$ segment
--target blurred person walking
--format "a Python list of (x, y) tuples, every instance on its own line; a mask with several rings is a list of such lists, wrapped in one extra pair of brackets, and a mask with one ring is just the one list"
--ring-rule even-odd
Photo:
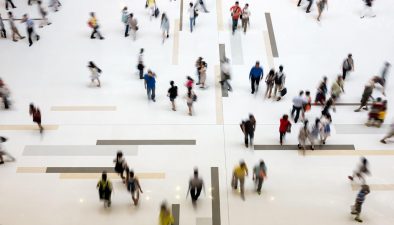
[(290, 133), (291, 131), (291, 127), (292, 125), (288, 119), (288, 115), (286, 114), (284, 114), (280, 120), (279, 132), (280, 134), (280, 145), (283, 145), (283, 140), (285, 137), (286, 133)]
[(131, 194), (132, 199), (135, 206), (137, 206), (139, 201), (140, 193), (142, 194), (143, 193), (142, 189), (140, 185), (139, 179), (135, 176), (134, 171), (131, 170), (129, 173), (127, 183), (127, 189)]
[[(299, 118), (300, 112), (304, 105), (307, 103), (305, 97), (302, 95), (304, 95), (304, 91), (300, 91), (298, 96), (294, 97), (292, 101), (293, 103), (293, 105), (291, 113), (291, 117), (294, 118), (294, 122), (297, 123), (297, 122)], [(294, 113), (296, 113), (295, 117), (294, 117)]]
[(244, 201), (245, 199), (244, 187), (245, 185), (245, 177), (248, 176), (248, 169), (246, 163), (242, 160), (241, 160), (238, 166), (235, 167), (233, 171), (232, 182), (232, 186), (234, 190), (237, 190), (238, 188), (238, 183), (239, 181), (241, 197)]
[(128, 34), (129, 30), (128, 18), (129, 16), (128, 11), (128, 7), (126, 6), (122, 9), (121, 16), (121, 20), (123, 24), (124, 22), (125, 28), (125, 37), (127, 37), (130, 35)]
[(135, 41), (136, 39), (137, 32), (139, 28), (138, 26), (138, 22), (136, 18), (134, 17), (133, 13), (130, 13), (128, 17), (127, 24), (128, 22), (129, 29), (131, 32), (132, 39)]
[(336, 98), (336, 96), (335, 95), (331, 95), (331, 96), (325, 103), (324, 107), (322, 111), (322, 116), (325, 116), (331, 118), (330, 110), (332, 106), (334, 112), (336, 112), (335, 104)]
[(188, 90), (186, 96), (185, 96), (188, 108), (188, 115), (192, 116), (193, 112), (193, 104), (196, 100), (197, 102), (197, 96), (194, 92), (191, 87), (187, 87)]
[(0, 36), (3, 38), (7, 38), (6, 32), (2, 16), (1, 15), (0, 13)]
[(189, 185), (187, 194), (186, 198), (188, 195), (190, 191), (190, 193), (193, 205), (195, 206), (198, 199), (200, 195), (202, 190), (204, 189), (204, 194), (205, 192), (204, 182), (203, 180), (200, 176), (199, 178), (199, 173), (197, 168), (195, 168), (193, 173), (193, 177), (189, 179)]
[(243, 120), (240, 125), (241, 127), (241, 129), (244, 134), (244, 139), (245, 147), (249, 148), (249, 139), (250, 141), (250, 146), (253, 147), (254, 131), (255, 133), (256, 125), (256, 120), (254, 116), (255, 115), (249, 114), (249, 116), (248, 120)]
[(12, 8), (17, 8), (12, 1), (13, 0), (5, 0), (5, 7), (7, 11), (9, 9), (8, 5), (9, 7), (9, 3), (10, 4)]
[(11, 154), (7, 152), (3, 144), (2, 143), (6, 142), (8, 139), (4, 137), (0, 136), (0, 164), (4, 164), (5, 163), (4, 158), (6, 155), (11, 161), (12, 162), (16, 161), (16, 160)]
[(364, 157), (361, 157), (359, 164), (358, 164), (356, 169), (354, 170), (352, 175), (347, 177), (349, 180), (354, 181), (354, 178), (358, 178), (361, 182), (362, 184), (366, 184), (365, 175), (369, 175), (372, 173), (370, 173), (368, 160)]
[(56, 13), (58, 11), (60, 6), (61, 6), (61, 4), (59, 0), (51, 0), (49, 6), (50, 8), (51, 6)]
[(231, 80), (231, 68), (229, 62), (229, 60), (230, 59), (226, 58), (222, 61), (221, 66), (221, 70), (222, 80), (218, 82), (223, 86), (225, 83), (228, 90), (228, 91), (232, 91), (232, 87), (230, 83), (229, 84), (229, 80)]
[(190, 2), (189, 5), (188, 13), (189, 15), (189, 20), (190, 30), (191, 34), (193, 32), (193, 28), (195, 25), (196, 16), (198, 15), (196, 11), (196, 7), (194, 6), (192, 2)]
[(330, 123), (331, 125), (331, 118), (325, 115), (321, 117), (321, 123), (323, 127), (322, 135), (322, 139), (321, 143), (324, 144), (326, 144), (326, 141), (329, 136), (330, 136), (331, 130)]
[(339, 75), (335, 81), (333, 83), (331, 87), (331, 94), (336, 96), (338, 99), (342, 93), (345, 93), (344, 87), (344, 83), (343, 79), (341, 75)]
[(140, 79), (144, 79), (143, 74), (145, 66), (144, 65), (144, 50), (145, 49), (141, 48), (138, 56), (138, 61), (137, 68), (139, 71), (139, 75)]
[(381, 143), (386, 144), (387, 144), (386, 140), (394, 136), (394, 122), (392, 123), (391, 123), (389, 132), (387, 134), (384, 138), (380, 140)]
[(317, 2), (318, 14), (317, 21), (321, 21), (320, 20), (321, 15), (323, 11), (327, 6), (327, 11), (328, 9), (328, 5), (327, 0), (320, 0)]
[(203, 58), (202, 57), (198, 57), (198, 58), (195, 64), (197, 76), (198, 80), (196, 84), (197, 85), (201, 84), (200, 83), (200, 70), (203, 60)]
[(236, 1), (234, 7), (233, 5), (230, 9), (232, 20), (232, 33), (234, 34), (237, 29), (238, 25), (238, 21), (242, 13), (242, 11), (240, 7), (239, 8), (239, 3), (240, 2)]
[(359, 112), (361, 109), (368, 110), (368, 101), (371, 97), (372, 101), (373, 99), (372, 95), (374, 87), (374, 83), (371, 81), (370, 81), (365, 85), (364, 89), (360, 103), (360, 105), (358, 109), (354, 110), (355, 112)]
[(166, 202), (163, 202), (160, 207), (159, 220), (159, 225), (173, 225), (174, 223), (174, 219), (172, 214)]
[(26, 36), (21, 36), (15, 24), (14, 18), (12, 12), (8, 12), (9, 22), (11, 28), (12, 34), (12, 38), (14, 42), (17, 42), (16, 36), (20, 37), (18, 38), (20, 39), (24, 39), (25, 37)]
[(352, 54), (348, 54), (348, 57), (343, 61), (342, 66), (342, 75), (344, 82), (346, 79), (347, 74), (351, 71), (354, 71), (354, 62), (352, 56)]
[(260, 65), (260, 62), (258, 61), (256, 61), (255, 66), (251, 68), (249, 75), (249, 79), (251, 83), (251, 94), (257, 93), (260, 80), (263, 78), (263, 69)]
[[(310, 13), (310, 10), (312, 6), (313, 2), (313, 0), (306, 0), (310, 2), (309, 3), (306, 10), (306, 13)], [(299, 7), (301, 4), (302, 0), (299, 0), (297, 6)]]
[(156, 4), (156, 0), (146, 0), (146, 4), (145, 7), (149, 9), (148, 10), (150, 16), (150, 20), (152, 20), (152, 17), (156, 16), (155, 15), (155, 11), (157, 7)]
[(305, 115), (307, 111), (308, 113), (311, 109), (312, 104), (311, 103), (312, 100), (310, 95), (310, 91), (305, 91), (305, 101), (306, 101), (302, 108), (301, 113), (301, 120), (304, 121), (305, 119)]
[[(115, 164), (114, 170), (121, 178), (124, 184), (126, 180), (126, 177), (124, 175), (124, 171), (128, 169), (128, 166), (126, 160), (123, 155), (123, 153), (122, 151), (118, 151), (116, 155), (116, 157), (113, 161)], [(126, 175), (128, 175), (127, 173)]]
[(251, 14), (249, 8), (249, 4), (245, 4), (245, 6), (242, 10), (241, 16), (242, 26), (243, 30), (244, 28), (244, 32), (246, 35), (247, 28), (249, 25), (249, 18)]
[(364, 203), (366, 195), (367, 195), (370, 193), (370, 189), (368, 185), (364, 184), (365, 185), (361, 185), (361, 188), (357, 195), (355, 202), (355, 204), (351, 206), (351, 214), (357, 216), (353, 219), (356, 221), (361, 223), (363, 221), (360, 217), (361, 212), (363, 203)]
[(189, 76), (187, 76), (186, 79), (185, 87), (187, 88), (191, 88), (192, 89), (193, 88), (194, 80)]
[(155, 98), (156, 80), (156, 74), (150, 70), (148, 70), (148, 73), (144, 75), (144, 80), (145, 88), (147, 91), (148, 100), (153, 100), (151, 101), (156, 102)]
[(48, 13), (46, 9), (43, 7), (42, 2), (43, 1), (38, 1), (37, 3), (39, 12), (41, 16), (42, 19), (41, 20), (39, 26), (39, 28), (43, 28), (46, 25), (51, 25), (51, 21), (50, 23), (47, 17)]
[(101, 34), (99, 30), (99, 26), (94, 12), (91, 12), (90, 14), (91, 18), (88, 21), (88, 25), (91, 29), (92, 27), (92, 32), (90, 37), (91, 39), (95, 39), (96, 37), (96, 33), (99, 36), (100, 40), (103, 40), (104, 38)]
[(271, 98), (272, 88), (273, 90), (275, 79), (275, 73), (273, 69), (271, 69), (266, 77), (265, 81), (267, 86), (266, 89), (265, 97)]
[(324, 105), (326, 101), (326, 95), (328, 90), (327, 85), (327, 78), (328, 77), (324, 76), (322, 81), (320, 83), (317, 89), (317, 91), (315, 99), (315, 104), (320, 103), (322, 105)]
[(205, 4), (204, 0), (196, 0), (195, 4), (196, 8), (199, 4), (200, 5), (202, 9), (203, 9), (205, 13), (209, 13), (209, 12), (206, 7)]
[(205, 82), (206, 82), (206, 78), (207, 74), (206, 75), (207, 68), (207, 64), (204, 60), (203, 62), (202, 60), (201, 65), (199, 69), (200, 78), (199, 80), (200, 88), (204, 88), (206, 87)]
[(22, 23), (26, 23), (27, 30), (29, 42), (29, 47), (33, 45), (32, 37), (33, 33), (35, 36), (37, 42), (40, 38), (40, 37), (34, 30), (34, 24), (33, 20), (29, 18), (27, 14), (25, 14), (24, 13), (23, 18), (21, 21)]
[(253, 174), (253, 179), (257, 188), (257, 192), (260, 196), (261, 195), (261, 191), (262, 185), (264, 181), (264, 180), (267, 176), (267, 169), (264, 160), (260, 160), (259, 164), (254, 167)]
[(177, 98), (178, 94), (178, 87), (174, 85), (174, 81), (170, 81), (170, 88), (168, 90), (167, 96), (168, 96), (171, 102), (172, 106), (172, 110), (175, 111), (176, 111), (175, 99)]
[(365, 7), (363, 12), (360, 18), (371, 17), (376, 17), (376, 15), (373, 11), (372, 6), (373, 0), (364, 0), (365, 4)]
[(101, 83), (99, 78), (101, 73), (102, 73), (102, 70), (95, 65), (94, 62), (90, 61), (89, 60), (88, 67), (91, 73), (90, 77), (91, 81), (91, 84), (95, 85), (94, 84), (96, 80), (98, 82), (97, 87), (101, 87)]
[(9, 89), (2, 79), (0, 77), (0, 99), (1, 99), (4, 106), (4, 109), (9, 109), (10, 107), (10, 101), (9, 99), (10, 95), (10, 91)]
[(106, 208), (111, 206), (111, 196), (113, 189), (112, 183), (107, 177), (107, 173), (105, 170), (102, 174), (101, 178), (98, 182), (96, 186), (96, 189), (97, 187), (99, 193), (99, 197), (101, 201), (104, 201), (104, 207)]
[[(310, 138), (312, 151), (313, 150), (315, 149), (314, 146), (316, 142), (320, 143), (322, 142), (323, 138), (322, 133), (323, 135), (323, 127), (319, 118), (317, 118), (316, 117), (315, 122), (313, 125), (310, 133), (311, 137)], [(320, 136), (320, 141), (318, 142), (319, 138)]]
[[(283, 71), (283, 69), (284, 69), (282, 65), (279, 66), (279, 70), (275, 75), (275, 82), (274, 96), (276, 97), (277, 92), (281, 92), (284, 88), (286, 77)], [(278, 102), (283, 96), (280, 95), (277, 99)]]
[(387, 76), (389, 72), (391, 65), (389, 62), (385, 62), (382, 70), (380, 75), (382, 76), (380, 77), (386, 81)]
[(43, 127), (41, 124), (41, 113), (39, 108), (37, 107), (32, 103), (29, 106), (29, 112), (30, 116), (32, 116), (33, 121), (35, 124), (36, 122), (39, 128), (41, 134), (42, 133), (43, 133), (44, 128)]
[(302, 127), (300, 128), (298, 136), (298, 140), (299, 144), (298, 145), (298, 149), (300, 149), (304, 150), (303, 154), (305, 154), (306, 146), (306, 141), (309, 140), (311, 144), (312, 148), (312, 150), (314, 150), (313, 139), (312, 139), (310, 130), (308, 126), (308, 120), (305, 120)]
[(168, 17), (166, 13), (162, 13), (161, 23), (162, 37), (162, 41), (164, 44), (165, 40), (165, 39), (169, 38), (169, 34), (170, 24)]

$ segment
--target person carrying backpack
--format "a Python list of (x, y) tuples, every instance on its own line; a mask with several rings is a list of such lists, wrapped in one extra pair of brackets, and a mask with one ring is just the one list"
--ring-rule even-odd
[(352, 56), (352, 54), (348, 54), (348, 57), (343, 61), (342, 66), (342, 74), (343, 80), (344, 82), (349, 71), (354, 71), (354, 62)]
[(127, 189), (131, 194), (132, 199), (134, 203), (134, 205), (138, 205), (138, 204), (140, 193), (142, 194), (143, 192), (140, 185), (139, 179), (136, 177), (135, 176), (134, 171), (131, 170), (129, 173), (127, 183)]
[(88, 26), (91, 28), (92, 28), (92, 32), (90, 37), (91, 39), (95, 39), (96, 37), (95, 35), (97, 34), (99, 36), (100, 40), (103, 40), (104, 38), (101, 34), (98, 29), (99, 29), (99, 26), (94, 12), (91, 12), (90, 15), (91, 17), (88, 22)]
[[(274, 96), (276, 96), (277, 92), (281, 92), (284, 88), (285, 81), (286, 77), (284, 73), (283, 72), (283, 67), (281, 64), (279, 67), (279, 71), (276, 73), (274, 82), (275, 84), (274, 92)], [(279, 96), (277, 100), (279, 101), (283, 95)]]
[(104, 201), (104, 207), (106, 208), (111, 206), (111, 197), (112, 191), (113, 189), (112, 184), (107, 177), (107, 174), (105, 170), (103, 173), (102, 171), (102, 176), (100, 180), (98, 182), (96, 186), (96, 189), (97, 187), (99, 193), (99, 197), (101, 201)]
[(113, 161), (115, 164), (115, 165), (114, 169), (117, 174), (121, 177), (124, 183), (125, 183), (125, 178), (123, 174), (124, 172), (128, 167), (127, 163), (124, 157), (123, 158), (123, 153), (120, 151), (118, 151), (116, 157)]
[(259, 164), (254, 167), (253, 174), (253, 180), (254, 180), (257, 187), (257, 192), (260, 196), (261, 192), (261, 190), (263, 182), (267, 175), (267, 169), (264, 160), (260, 160)]

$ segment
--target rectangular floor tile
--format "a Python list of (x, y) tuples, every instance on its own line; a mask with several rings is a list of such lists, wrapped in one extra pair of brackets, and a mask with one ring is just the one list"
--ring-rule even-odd
[(120, 149), (124, 155), (131, 156), (136, 156), (138, 153), (138, 146), (133, 146), (127, 145), (129, 146), (109, 145), (29, 145), (24, 147), (23, 156), (115, 156)]
[[(394, 191), (394, 184), (368, 184), (370, 188), (371, 191)], [(352, 190), (355, 191), (359, 191), (361, 188), (361, 186), (357, 184), (352, 184)]]
[(298, 151), (299, 155), (314, 156), (394, 156), (394, 150), (340, 150), (320, 151), (314, 151), (308, 150), (304, 151), (300, 150)]
[(196, 225), (212, 225), (212, 218), (196, 218)]
[[(254, 150), (299, 150), (297, 145), (254, 145)], [(315, 148), (315, 150), (355, 150), (355, 149), (354, 145), (316, 145)]]
[(219, 172), (218, 167), (211, 167), (211, 177), (212, 193), (211, 191), (212, 199), (212, 225), (219, 225), (221, 224), (220, 205), (219, 180)]
[[(59, 176), (60, 179), (98, 179), (101, 177), (101, 173), (60, 173)], [(140, 179), (165, 179), (165, 173), (161, 173), (157, 172), (159, 173), (136, 173), (136, 176)], [(119, 175), (115, 173), (111, 172), (112, 173), (108, 173), (108, 177), (111, 179), (120, 179)]]
[(172, 214), (174, 219), (174, 223), (171, 225), (179, 225), (180, 223), (180, 205), (178, 204), (172, 204)]
[(196, 145), (196, 140), (97, 140), (96, 145)]

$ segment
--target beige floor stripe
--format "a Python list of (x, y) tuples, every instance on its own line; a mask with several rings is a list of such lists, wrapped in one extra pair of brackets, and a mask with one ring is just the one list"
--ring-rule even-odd
[(52, 106), (51, 109), (51, 111), (116, 111), (118, 107), (114, 106)]
[(18, 167), (16, 172), (19, 173), (46, 173), (46, 167)]
[[(305, 153), (306, 156), (369, 156), (375, 156), (373, 155), (380, 156), (386, 155), (389, 156), (394, 156), (394, 150), (330, 150), (322, 151), (318, 150), (316, 151), (306, 150)], [(304, 155), (303, 151), (299, 149), (298, 154), (300, 155)]]
[(179, 19), (175, 19), (174, 26), (174, 34), (173, 53), (172, 64), (174, 65), (178, 65), (179, 57), (179, 25), (180, 21)]
[(265, 50), (267, 55), (267, 59), (269, 68), (274, 68), (274, 61), (272, 53), (270, 40), (268, 31), (264, 31), (263, 33), (265, 46)]
[[(373, 191), (394, 191), (394, 184), (368, 184), (372, 192)], [(356, 184), (352, 184), (352, 190), (355, 191), (359, 191), (361, 187), (360, 185)]]
[[(14, 130), (12, 131), (19, 130), (38, 130), (38, 126), (34, 124), (30, 125), (0, 125), (0, 130)], [(43, 125), (45, 131), (46, 130), (55, 130), (59, 129), (59, 125)]]
[(224, 123), (223, 114), (223, 108), (222, 97), (222, 93), (221, 95), (222, 88), (219, 82), (221, 79), (221, 74), (220, 67), (219, 65), (215, 65), (215, 83), (216, 105), (216, 124), (220, 125)]
[(218, 31), (223, 31), (224, 29), (223, 21), (222, 4), (222, 0), (216, 0), (216, 6), (217, 22), (217, 27)]
[[(99, 179), (101, 175), (100, 173), (61, 173), (59, 176), (60, 179)], [(165, 173), (137, 173), (136, 176), (140, 179), (165, 179)], [(110, 179), (118, 179), (120, 178), (117, 174), (113, 173), (109, 173), (108, 175)]]

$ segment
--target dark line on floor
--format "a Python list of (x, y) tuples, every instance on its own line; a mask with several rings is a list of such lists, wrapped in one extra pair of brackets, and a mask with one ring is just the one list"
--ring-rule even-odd
[(96, 145), (196, 145), (196, 140), (97, 140)]
[(178, 204), (172, 204), (172, 216), (173, 214), (174, 221), (173, 225), (179, 225), (180, 223), (180, 205)]
[(212, 197), (212, 225), (220, 225), (221, 223), (220, 206), (220, 202), (219, 183), (219, 174), (218, 167), (211, 167), (211, 183), (212, 189), (211, 193)]
[[(360, 106), (360, 103), (335, 103), (335, 106)], [(313, 105), (320, 106), (318, 105), (322, 106), (321, 104), (317, 103), (316, 103), (311, 104)], [(372, 103), (367, 103), (367, 105), (372, 105)]]
[[(254, 145), (254, 150), (299, 150), (297, 145)], [(355, 146), (353, 145), (315, 145), (315, 150), (355, 150)], [(310, 146), (309, 142), (306, 146)]]
[(272, 54), (275, 58), (279, 57), (277, 48), (276, 41), (273, 28), (271, 17), (270, 13), (265, 13), (265, 16), (268, 30), (269, 36), (271, 47)]

